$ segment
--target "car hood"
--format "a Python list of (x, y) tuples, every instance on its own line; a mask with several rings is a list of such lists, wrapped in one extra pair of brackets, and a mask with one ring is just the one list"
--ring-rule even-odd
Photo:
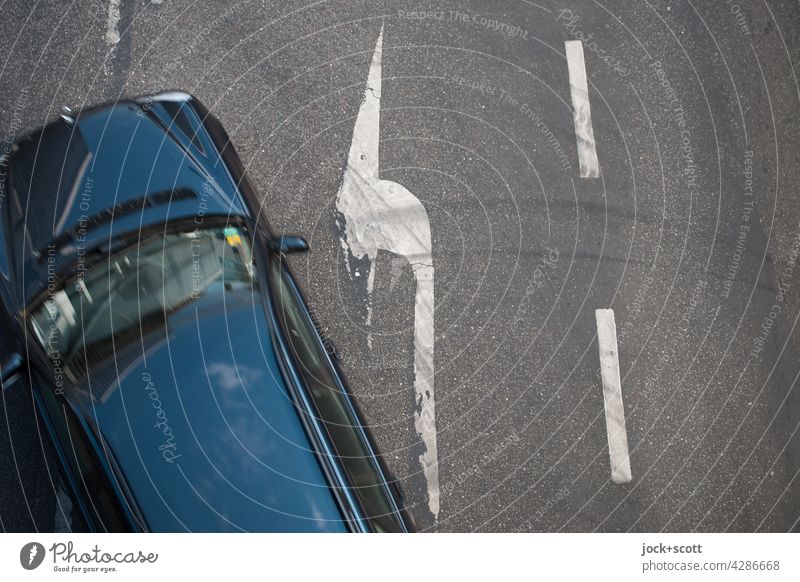
[(116, 339), (114, 351), (102, 362), (96, 363), (82, 381), (67, 388), (66, 397), (93, 430), (127, 484), (148, 527), (155, 531), (338, 531), (346, 529), (338, 507), (282, 377), (258, 290), (231, 290), (216, 282), (200, 297), (165, 318), (162, 324)]
[[(9, 218), (18, 299), (24, 304), (46, 287), (48, 277), (62, 270), (72, 270), (80, 252), (114, 237), (183, 218), (200, 220), (209, 215), (251, 215), (239, 192), (239, 180), (234, 178), (220, 150), (219, 140), (209, 132), (210, 116), (188, 94), (170, 93), (146, 99), (123, 101), (86, 110), (74, 116), (54, 122), (19, 141), (6, 161), (8, 178)], [(49, 253), (48, 244), (58, 248)]]

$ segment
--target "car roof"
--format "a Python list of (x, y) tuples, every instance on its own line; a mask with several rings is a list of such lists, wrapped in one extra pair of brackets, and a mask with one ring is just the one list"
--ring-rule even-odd
[(25, 305), (42, 290), (52, 266), (41, 259), (50, 243), (58, 246), (56, 269), (74, 262), (78, 236), (83, 247), (90, 248), (117, 235), (184, 218), (218, 215), (243, 216), (251, 214), (207, 128), (209, 117), (189, 95), (171, 92), (149, 101), (126, 100), (85, 110), (71, 118), (60, 119), (21, 139), (14, 147), (6, 162), (9, 172), (9, 205), (16, 276), (19, 286), (17, 298)]

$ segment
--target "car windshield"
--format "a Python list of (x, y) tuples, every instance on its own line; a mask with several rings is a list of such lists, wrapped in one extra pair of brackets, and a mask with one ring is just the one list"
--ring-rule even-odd
[(35, 336), (46, 351), (56, 369), (64, 372), (71, 381), (77, 381), (96, 365), (112, 357), (115, 348), (141, 337), (150, 327), (163, 326), (168, 315), (202, 296), (214, 286), (223, 286), (226, 290), (254, 284), (254, 271), (251, 251), (244, 228), (228, 225), (163, 234), (131, 245), (124, 252), (111, 256), (86, 270), (60, 287), (48, 289), (48, 296), (32, 313), (31, 322)]

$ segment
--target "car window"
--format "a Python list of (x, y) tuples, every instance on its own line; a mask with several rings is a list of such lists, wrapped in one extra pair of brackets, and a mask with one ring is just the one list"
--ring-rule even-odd
[(318, 417), (323, 423), (350, 483), (366, 514), (369, 522), (376, 531), (402, 531), (402, 526), (373, 463), (371, 456), (357, 429), (357, 420), (351, 412), (339, 387), (308, 313), (293, 285), (280, 255), (273, 255), (269, 269), (270, 280), (278, 319), (297, 368), (316, 407)]

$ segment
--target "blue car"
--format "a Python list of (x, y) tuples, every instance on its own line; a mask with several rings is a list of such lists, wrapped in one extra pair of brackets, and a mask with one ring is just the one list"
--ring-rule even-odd
[(73, 528), (94, 531), (307, 531), (406, 532), (414, 529), (396, 484), (383, 465), (327, 343), (322, 340), (286, 260), (287, 254), (308, 249), (303, 238), (274, 234), (223, 126), (194, 98), (186, 93), (172, 92), (62, 114), (62, 118), (17, 142), (1, 160), (0, 294), (3, 323), (13, 331), (17, 348), (1, 361), (3, 390), (32, 390), (39, 423), (49, 435), (72, 506)]

